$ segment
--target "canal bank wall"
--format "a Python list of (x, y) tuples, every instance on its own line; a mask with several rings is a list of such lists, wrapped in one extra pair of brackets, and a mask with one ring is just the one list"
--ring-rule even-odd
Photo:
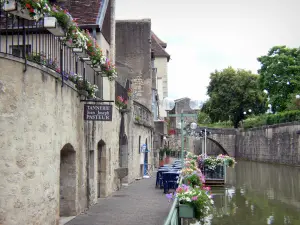
[[(300, 165), (300, 121), (297, 122), (285, 123), (248, 129), (234, 129), (206, 128), (211, 132), (207, 141), (207, 155), (226, 154), (241, 159), (261, 162), (276, 163), (290, 165)], [(196, 154), (201, 154), (203, 146), (204, 139), (196, 140), (194, 144)]]
[(263, 162), (276, 163), (290, 165), (300, 165), (300, 122), (293, 122), (289, 123), (279, 124), (274, 125), (266, 126), (244, 130), (236, 130), (235, 157), (244, 159), (249, 160)]

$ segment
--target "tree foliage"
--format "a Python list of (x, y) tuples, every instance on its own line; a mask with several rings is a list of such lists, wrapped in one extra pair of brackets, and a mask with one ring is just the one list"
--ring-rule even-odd
[[(202, 111), (208, 114), (212, 122), (225, 121), (231, 120), (234, 125), (237, 129), (240, 121), (244, 119), (247, 115), (264, 113), (267, 109), (266, 104), (266, 95), (259, 89), (258, 80), (259, 76), (253, 74), (249, 71), (243, 70), (236, 70), (231, 67), (229, 67), (223, 70), (211, 73), (209, 87), (208, 85), (207, 93), (210, 98), (203, 106)], [(243, 112), (247, 112), (246, 116)]]
[(300, 50), (295, 48), (288, 48), (285, 46), (275, 46), (269, 50), (268, 54), (264, 56), (259, 57), (258, 60), (261, 64), (261, 69), (258, 71), (260, 75), (260, 86), (263, 90), (267, 90), (268, 92), (269, 101), (272, 106), (272, 112), (278, 112), (283, 111), (288, 108), (288, 103), (292, 101), (295, 97), (298, 92), (299, 95), (300, 85)]

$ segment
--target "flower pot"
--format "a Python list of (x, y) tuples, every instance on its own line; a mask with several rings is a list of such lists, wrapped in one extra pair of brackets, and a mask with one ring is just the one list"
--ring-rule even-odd
[(179, 204), (179, 217), (182, 218), (194, 218), (195, 216), (195, 212), (194, 207), (191, 206), (186, 204)]
[(44, 27), (50, 32), (54, 35), (59, 37), (63, 37), (65, 36), (65, 32), (58, 23), (56, 18), (54, 17), (45, 17), (44, 20)]
[(31, 16), (27, 8), (22, 8), (20, 3), (15, 0), (10, 0), (8, 1), (9, 2), (5, 1), (3, 6), (3, 10), (10, 13), (11, 14), (21, 17), (28, 20), (34, 20), (38, 21), (42, 16), (40, 15), (36, 15), (35, 18)]
[(88, 96), (88, 92), (84, 90), (78, 90), (78, 93), (81, 95), (83, 95), (87, 97)]

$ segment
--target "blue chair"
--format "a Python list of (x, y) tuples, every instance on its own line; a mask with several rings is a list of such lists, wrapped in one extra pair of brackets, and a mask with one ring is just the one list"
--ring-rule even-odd
[(164, 172), (162, 173), (163, 179), (164, 194), (165, 192), (166, 194), (169, 190), (170, 189), (176, 189), (178, 186), (178, 182), (180, 174), (179, 175), (178, 171), (170, 171), (168, 172)]

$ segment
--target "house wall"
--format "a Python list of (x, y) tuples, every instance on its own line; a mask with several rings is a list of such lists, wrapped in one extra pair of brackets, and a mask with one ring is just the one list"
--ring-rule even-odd
[[(59, 209), (69, 205), (69, 215), (75, 215), (85, 210), (87, 206), (96, 203), (98, 195), (97, 183), (101, 183), (100, 189), (101, 197), (108, 196), (114, 191), (120, 188), (120, 180), (115, 171), (119, 166), (119, 139), (120, 113), (115, 107), (113, 111), (113, 122), (84, 122), (83, 117), (83, 105), (77, 92), (72, 84), (67, 82), (62, 88), (58, 76), (53, 71), (32, 63), (28, 62), (27, 71), (23, 73), (24, 61), (10, 56), (1, 55), (0, 60), (0, 146), (1, 150), (0, 165), (0, 185), (1, 189), (0, 202), (0, 224), (18, 225), (23, 224), (34, 224), (49, 225), (58, 224), (60, 214)], [(67, 194), (62, 199), (59, 191), (64, 188), (68, 188), (70, 194)], [(101, 155), (98, 152), (98, 142), (105, 143), (105, 147)], [(61, 168), (69, 168), (61, 174)], [(100, 167), (101, 177), (97, 176)], [(64, 158), (70, 154), (71, 158)], [(59, 178), (64, 178), (62, 183)], [(66, 203), (60, 206), (60, 202)]]
[[(160, 100), (161, 103), (164, 98), (168, 97), (168, 75), (167, 66), (168, 62), (166, 57), (157, 57), (156, 55), (154, 63), (154, 67), (157, 68), (157, 87), (158, 93)], [(160, 108), (159, 111), (160, 117), (167, 117), (167, 114), (162, 104), (160, 104)]]
[[(103, 33), (97, 33), (97, 34), (96, 38), (99, 45), (102, 50), (102, 52), (109, 60), (110, 58), (110, 46), (108, 42), (102, 34)], [(111, 88), (110, 82), (107, 77), (103, 77), (103, 99), (114, 99), (114, 96), (111, 96)]]

